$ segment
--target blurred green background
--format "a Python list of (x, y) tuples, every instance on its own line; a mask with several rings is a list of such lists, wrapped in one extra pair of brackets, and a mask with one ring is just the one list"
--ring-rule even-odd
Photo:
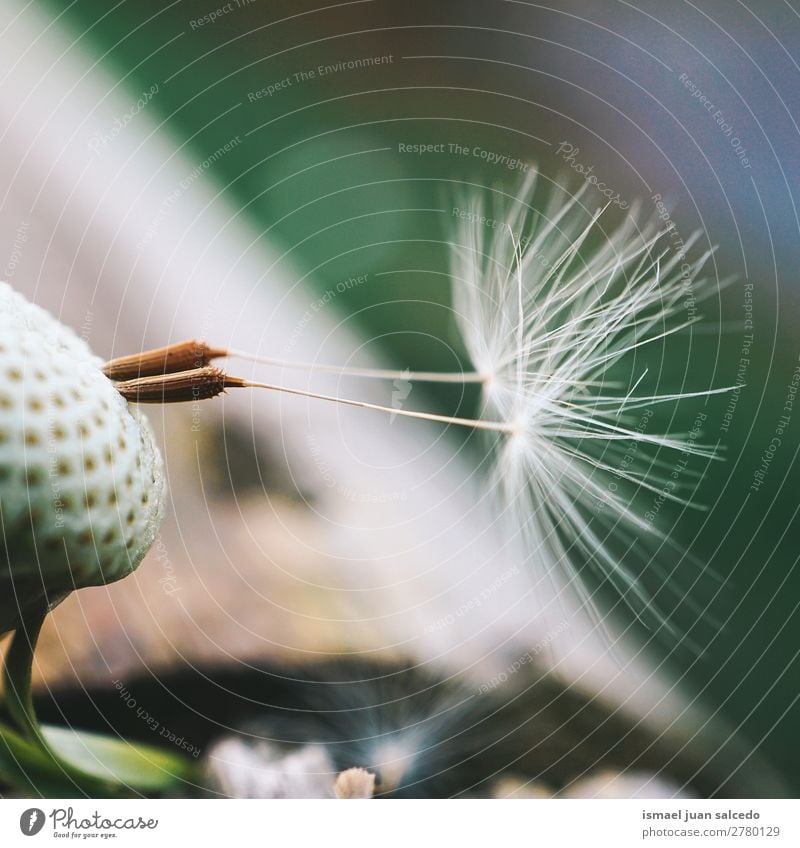
[[(750, 484), (773, 437), (798, 359), (798, 195), (800, 74), (792, 58), (800, 47), (800, 18), (790, 4), (708, 2), (699, 11), (680, 1), (623, 3), (422, 2), (202, 2), (39, 0), (82, 50), (122, 84), (132, 102), (156, 85), (158, 90), (144, 108), (249, 218), (251, 224), (322, 292), (351, 277), (369, 277), (335, 298), (343, 321), (356, 321), (378, 353), (398, 367), (450, 370), (468, 364), (450, 313), (445, 241), (453, 224), (452, 189), (465, 182), (513, 192), (520, 172), (474, 155), (475, 148), (538, 165), (547, 181), (570, 173), (555, 150), (564, 141), (581, 150), (576, 157), (629, 201), (639, 198), (649, 215), (655, 193), (663, 196), (682, 235), (703, 227), (701, 246), (720, 245), (709, 273), (738, 280), (703, 304), (704, 324), (664, 348), (648, 351), (663, 389), (736, 385), (745, 330), (745, 282), (753, 283), (754, 339), (736, 410), (728, 431), (719, 430), (729, 398), (709, 401), (706, 441), (720, 440), (727, 460), (708, 467), (696, 497), (711, 509), (666, 517), (674, 539), (723, 577), (722, 586), (682, 564), (671, 580), (708, 611), (699, 618), (683, 604), (675, 611), (676, 624), (701, 644), (700, 654), (660, 648), (691, 687), (746, 733), (800, 787), (796, 766), (800, 734), (796, 703), (800, 692), (800, 592), (797, 459), (800, 407), (794, 411), (763, 485), (753, 492)], [(469, 414), (477, 398), (454, 387), (427, 394), (428, 407)], [(714, 102), (746, 151), (746, 165), (718, 124), (686, 86), (682, 73)], [(423, 156), (400, 150), (405, 143), (440, 145)], [(698, 407), (688, 403), (677, 417), (689, 427)], [(667, 550), (667, 571), (677, 564), (677, 554)]]

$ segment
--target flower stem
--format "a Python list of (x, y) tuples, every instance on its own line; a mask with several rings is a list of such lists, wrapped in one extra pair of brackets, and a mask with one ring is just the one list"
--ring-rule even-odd
[(4, 697), (8, 713), (27, 739), (44, 744), (35, 715), (32, 700), (32, 662), (41, 629), (49, 609), (44, 607), (39, 609), (22, 624), (15, 632), (5, 659), (3, 671)]
[[(32, 665), (36, 647), (43, 623), (49, 611), (48, 606), (43, 606), (27, 617), (14, 633), (5, 659), (3, 671), (4, 698), (8, 713), (25, 740), (32, 748), (34, 762), (43, 756), (44, 769), (57, 781), (61, 780), (90, 794), (103, 795), (114, 794), (113, 785), (107, 781), (98, 779), (67, 762), (54, 751), (45, 738), (34, 711), (32, 696)], [(26, 758), (26, 748), (18, 745), (16, 757)], [(24, 771), (26, 764), (23, 760), (20, 764)]]
[(19, 785), (37, 794), (64, 797), (78, 791), (90, 797), (129, 797), (138, 792), (157, 792), (181, 785), (197, 785), (201, 778), (194, 765), (182, 757), (123, 740), (66, 728), (41, 727), (34, 711), (32, 696), (32, 663), (41, 628), (49, 610), (46, 606), (38, 609), (15, 631), (3, 665), (4, 701), (8, 715), (16, 726), (16, 732), (0, 723), (0, 761), (6, 778), (14, 776)]

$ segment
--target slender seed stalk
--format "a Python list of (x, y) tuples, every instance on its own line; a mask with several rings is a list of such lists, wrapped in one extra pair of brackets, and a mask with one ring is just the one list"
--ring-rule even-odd
[(485, 383), (488, 379), (488, 375), (473, 371), (461, 372), (446, 372), (395, 370), (389, 369), (351, 367), (289, 360), (252, 354), (242, 351), (229, 349), (225, 352), (225, 356), (283, 368), (314, 371), (352, 377), (394, 380), (403, 379), (411, 381), (459, 384), (464, 383)]
[(233, 386), (265, 389), (315, 399), (327, 401), (358, 408), (371, 410), (406, 417), (468, 427), (473, 429), (513, 434), (518, 431), (518, 427), (511, 423), (478, 419), (464, 418), (395, 408), (372, 403), (312, 392), (307, 390), (291, 388), (274, 384), (243, 381), (238, 381)]

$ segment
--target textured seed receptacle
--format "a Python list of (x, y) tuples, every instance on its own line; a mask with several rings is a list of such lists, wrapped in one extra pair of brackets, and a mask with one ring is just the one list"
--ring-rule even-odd
[(0, 634), (20, 625), (20, 616), (46, 602), (53, 604), (73, 589), (116, 581), (135, 569), (154, 540), (164, 510), (165, 486), (162, 462), (145, 417), (133, 411), (101, 370), (102, 361), (93, 355), (87, 344), (46, 312), (27, 301), (6, 284), (0, 282), (0, 518), (2, 522), (2, 560), (0, 564)]

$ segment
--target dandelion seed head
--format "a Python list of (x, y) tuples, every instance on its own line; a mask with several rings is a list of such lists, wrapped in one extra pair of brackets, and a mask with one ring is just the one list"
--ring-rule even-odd
[[(591, 605), (584, 577), (614, 588), (626, 605), (643, 621), (669, 627), (663, 615), (654, 608), (636, 576), (620, 560), (614, 545), (637, 547), (641, 536), (658, 536), (657, 525), (645, 519), (635, 500), (636, 492), (664, 493), (667, 499), (691, 506), (693, 475), (672, 483), (668, 453), (712, 459), (715, 451), (692, 435), (656, 431), (655, 407), (691, 398), (702, 399), (718, 390), (659, 392), (654, 386), (658, 368), (650, 374), (646, 361), (660, 355), (658, 345), (695, 322), (694, 303), (715, 288), (698, 277), (713, 251), (686, 258), (701, 234), (695, 234), (677, 251), (657, 218), (645, 219), (636, 205), (621, 224), (606, 223), (607, 211), (587, 212), (587, 183), (565, 202), (566, 185), (549, 192), (536, 191), (537, 174), (532, 171), (515, 194), (476, 192), (458, 201), (468, 214), (453, 234), (451, 260), (454, 306), (464, 343), (476, 370), (489, 376), (483, 383), (483, 416), (508, 424), (508, 433), (493, 434), (494, 478), (504, 512), (524, 538), (528, 549), (545, 558), (545, 564), (565, 567), (571, 586)], [(648, 416), (646, 426), (638, 425), (643, 413)]]
[(166, 486), (163, 463), (147, 420), (130, 407), (101, 370), (102, 361), (92, 353), (86, 341), (5, 283), (0, 283), (0, 518), (2, 522), (4, 561), (0, 569), (0, 635), (15, 628), (45, 605), (54, 604), (75, 589), (106, 584), (121, 579), (136, 569), (155, 540), (165, 510)]

